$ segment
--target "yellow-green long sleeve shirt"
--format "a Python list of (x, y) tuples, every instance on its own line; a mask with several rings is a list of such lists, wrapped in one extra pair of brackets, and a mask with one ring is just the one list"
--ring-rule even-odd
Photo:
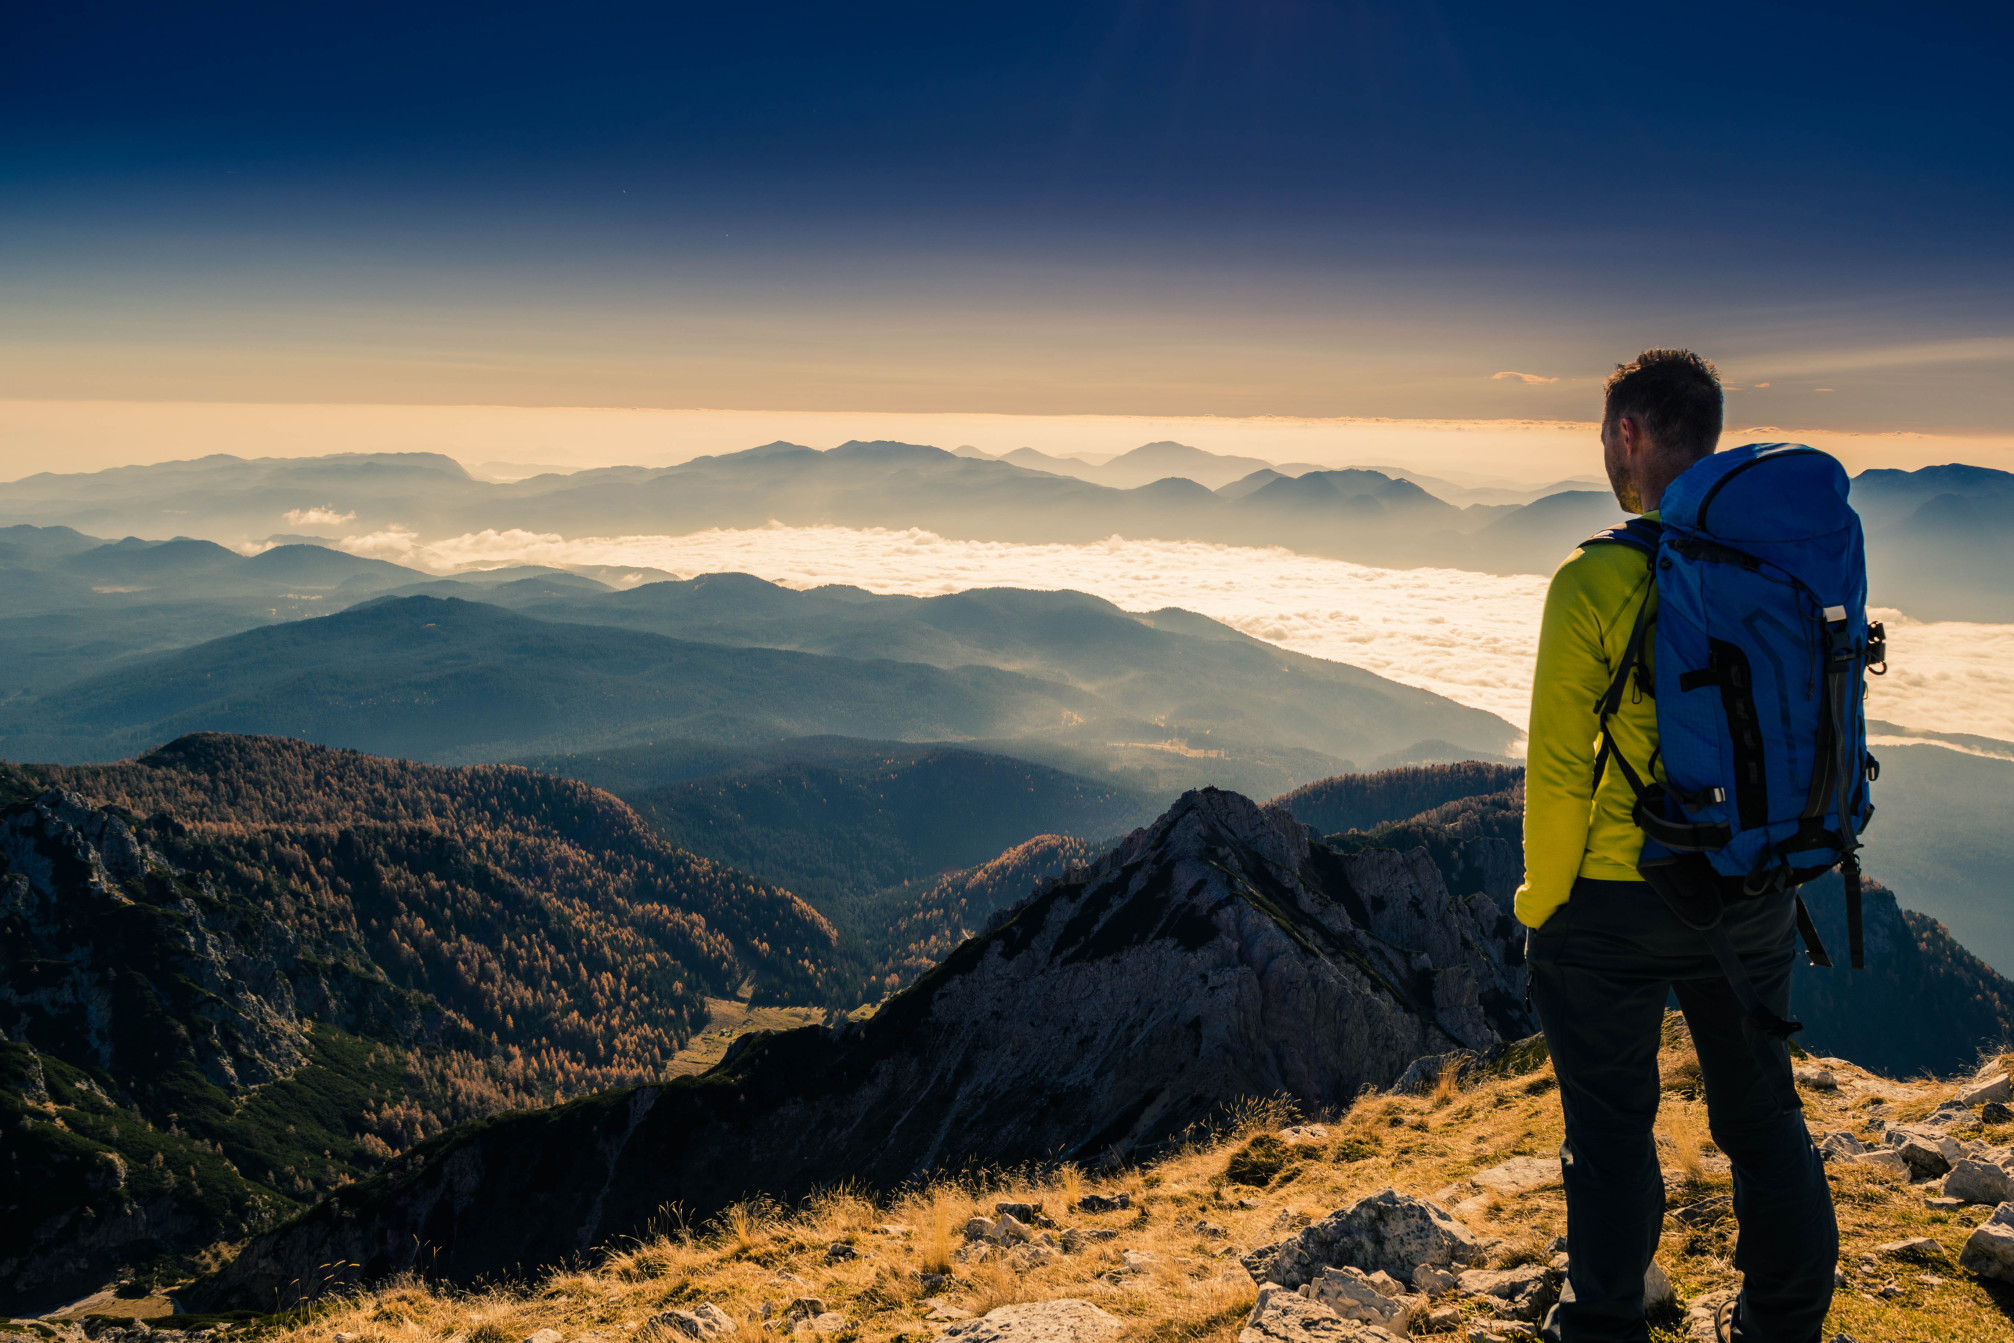
[[(1528, 927), (1539, 927), (1568, 899), (1576, 877), (1640, 881), (1636, 866), (1644, 836), (1632, 818), (1635, 797), (1621, 771), (1610, 762), (1597, 795), (1593, 788), (1593, 764), (1599, 745), (1597, 704), (1612, 683), (1641, 604), (1656, 597), (1645, 555), (1626, 544), (1600, 544), (1578, 548), (1552, 575), (1544, 608), (1528, 726), (1524, 831), (1526, 877), (1515, 897), (1515, 915)], [(1657, 727), (1654, 701), (1631, 683), (1609, 723), (1615, 746), (1643, 778), (1663, 777), (1656, 767)], [(1646, 681), (1652, 671), (1652, 636), (1642, 649)]]

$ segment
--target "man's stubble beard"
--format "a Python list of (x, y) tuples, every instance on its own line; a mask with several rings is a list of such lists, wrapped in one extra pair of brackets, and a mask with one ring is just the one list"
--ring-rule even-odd
[(1614, 495), (1620, 507), (1626, 512), (1639, 514), (1643, 511), (1641, 493), (1637, 482), (1624, 476), (1613, 463), (1605, 461), (1605, 466)]

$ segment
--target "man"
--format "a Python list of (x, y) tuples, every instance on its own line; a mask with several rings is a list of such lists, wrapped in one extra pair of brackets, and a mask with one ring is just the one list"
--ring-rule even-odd
[[(1675, 991), (1699, 1055), (1713, 1140), (1733, 1165), (1742, 1295), (1721, 1312), (1720, 1337), (1748, 1343), (1802, 1343), (1819, 1338), (1833, 1288), (1838, 1233), (1822, 1164), (1805, 1127), (1785, 1042), (1754, 1028), (1703, 938), (1670, 912), (1636, 870), (1644, 836), (1631, 817), (1635, 795), (1612, 761), (1596, 786), (1597, 705), (1611, 684), (1641, 606), (1657, 597), (1643, 553), (1621, 544), (1587, 544), (1554, 573), (1545, 605), (1529, 725), (1525, 830), (1527, 877), (1516, 897), (1516, 915), (1527, 926), (1532, 996), (1559, 1080), (1567, 1136), (1564, 1148), (1571, 1292), (1553, 1319), (1562, 1343), (1648, 1339), (1642, 1304), (1643, 1278), (1657, 1245), (1666, 1204), (1653, 1130), (1661, 1094), (1656, 1060), (1667, 997)], [(1667, 484), (1717, 448), (1724, 403), (1714, 366), (1687, 350), (1648, 350), (1608, 379), (1601, 436), (1607, 473), (1621, 507), (1654, 519)], [(1794, 891), (1729, 905), (1725, 927), (1764, 1004), (1787, 1016), (1795, 932)], [(1656, 704), (1649, 694), (1655, 637), (1646, 641), (1642, 681), (1625, 694), (1610, 724), (1613, 751), (1658, 770)]]

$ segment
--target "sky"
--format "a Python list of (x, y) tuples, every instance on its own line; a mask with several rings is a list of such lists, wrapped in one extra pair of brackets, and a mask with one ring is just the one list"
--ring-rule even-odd
[[(1822, 432), (2000, 438), (2014, 432), (2013, 18), (2005, 7), (1839, 3), (1636, 7), (1317, 0), (817, 5), (95, 4), (80, 0), (11, 14), (0, 51), (0, 401), (74, 407), (119, 403), (227, 408), (254, 405), (696, 409), (793, 414), (1262, 419), (1589, 420), (1608, 368), (1647, 345), (1690, 344), (1720, 363), (1732, 423)], [(81, 411), (7, 418), (0, 465), (76, 446)], [(106, 430), (91, 450), (149, 460), (152, 439)]]

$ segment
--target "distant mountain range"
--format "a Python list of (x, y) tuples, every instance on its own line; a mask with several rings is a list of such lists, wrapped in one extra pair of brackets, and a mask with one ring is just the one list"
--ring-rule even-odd
[[(769, 522), (927, 529), (957, 539), (1084, 542), (1116, 534), (1269, 546), (1387, 566), (1435, 565), (1503, 572), (1548, 572), (1580, 538), (1622, 517), (1605, 487), (1567, 480), (1551, 492), (1463, 491), (1434, 480), (1457, 504), (1399, 473), (1359, 468), (1338, 470), (1221, 456), (1173, 443), (1152, 443), (1096, 466), (1023, 449), (1002, 458), (893, 442), (851, 442), (825, 452), (783, 442), (660, 468), (613, 467), (499, 483), (477, 480), (452, 459), (434, 454), (348, 454), (305, 459), (210, 458), (76, 475), (41, 474), (0, 486), (0, 519), (155, 537), (190, 534), (235, 541), (285, 535), (331, 539), (402, 527), (430, 538), (508, 527), (572, 536), (636, 533), (680, 534), (708, 527), (757, 527)], [(2014, 619), (2014, 592), (1997, 579), (2014, 555), (2014, 474), (1954, 464), (1911, 472), (1876, 470), (1857, 477), (1854, 498), (1868, 522), (1876, 600), (1927, 618)]]

